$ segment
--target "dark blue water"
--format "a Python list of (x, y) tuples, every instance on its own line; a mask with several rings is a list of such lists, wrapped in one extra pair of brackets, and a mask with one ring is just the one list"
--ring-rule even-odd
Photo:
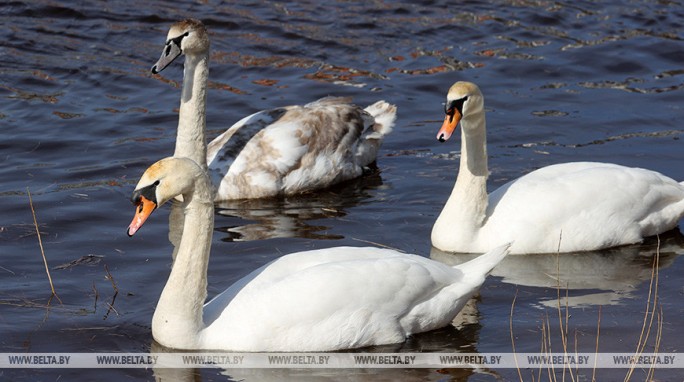
[[(133, 213), (128, 196), (147, 165), (173, 152), (182, 72), (179, 64), (154, 77), (148, 70), (159, 56), (170, 23), (191, 16), (204, 20), (210, 32), (212, 50), (207, 122), (210, 139), (241, 118), (260, 109), (309, 102), (325, 95), (351, 96), (363, 106), (381, 98), (398, 105), (399, 116), (394, 132), (386, 140), (378, 161), (380, 173), (312, 196), (218, 206), (209, 279), (210, 297), (258, 266), (289, 252), (340, 245), (366, 245), (370, 242), (430, 256), (430, 229), (452, 187), (456, 173), (459, 147), (453, 142), (440, 144), (433, 139), (443, 117), (443, 101), (448, 87), (457, 80), (476, 81), (486, 98), (492, 188), (541, 166), (575, 160), (607, 161), (657, 170), (679, 180), (684, 179), (682, 160), (684, 61), (683, 31), (684, 7), (676, 2), (625, 1), (597, 2), (365, 2), (361, 1), (220, 3), (215, 1), (112, 1), (60, 2), (38, 0), (0, 4), (0, 20), (6, 35), (0, 41), (0, 208), (3, 218), (0, 224), (0, 352), (146, 352), (153, 346), (149, 322), (170, 268), (167, 209), (158, 212), (134, 240), (124, 233)], [(512, 352), (509, 318), (511, 310), (516, 351), (539, 352), (546, 324), (551, 325), (552, 350), (561, 352), (557, 305), (568, 308), (571, 351), (594, 352), (599, 325), (599, 351), (634, 352), (644, 319), (657, 243), (654, 238), (643, 245), (572, 257), (515, 257), (493, 272), (465, 318), (457, 326), (415, 337), (404, 343), (365, 351)], [(662, 329), (658, 352), (681, 352), (683, 323), (681, 236), (663, 237), (656, 299)], [(371, 378), (476, 381), (519, 378), (516, 370), (455, 370), (313, 371), (250, 370), (225, 374), (248, 380)], [(153, 380), (154, 370), (38, 370), (0, 370), (0, 380)], [(63, 304), (49, 299), (51, 294), (29, 204), (30, 191), (53, 284)], [(196, 377), (209, 382), (229, 379), (217, 370), (190, 371), (170, 378)], [(604, 380), (625, 377), (626, 370), (597, 370)], [(667, 381), (679, 376), (676, 371), (658, 370), (655, 377)], [(432, 253), (437, 261), (458, 262), (457, 257)], [(655, 325), (645, 350), (655, 351)], [(632, 380), (645, 380), (645, 372), (637, 371)], [(533, 379), (531, 370), (523, 370), (524, 379)]]

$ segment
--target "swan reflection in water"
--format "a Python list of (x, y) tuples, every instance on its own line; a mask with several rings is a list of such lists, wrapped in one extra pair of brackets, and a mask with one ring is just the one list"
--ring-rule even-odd
[[(570, 291), (584, 291), (570, 294), (567, 299), (567, 306), (578, 307), (596, 305), (615, 305), (625, 298), (630, 298), (641, 283), (649, 281), (652, 276), (653, 266), (656, 261), (660, 269), (669, 267), (680, 254), (684, 253), (684, 236), (677, 228), (655, 237), (648, 238), (642, 243), (603, 250), (573, 253), (514, 255), (507, 256), (490, 274), (502, 278), (502, 282), (516, 285), (545, 288), (559, 288)], [(467, 261), (477, 256), (476, 254), (461, 254), (444, 252), (433, 247), (430, 255), (432, 259), (451, 265), (456, 265)], [(543, 299), (538, 302), (539, 306), (558, 307), (558, 299)], [(563, 296), (561, 303), (566, 306), (566, 300)]]
[(339, 240), (345, 236), (329, 232), (332, 227), (321, 225), (312, 225), (307, 222), (320, 219), (345, 217), (349, 208), (370, 202), (373, 196), (372, 190), (382, 187), (383, 182), (378, 170), (373, 171), (360, 178), (352, 180), (319, 192), (295, 196), (265, 199), (251, 199), (217, 202), (216, 207), (216, 225), (215, 230), (226, 234), (221, 240), (226, 241), (248, 241), (292, 237), (322, 240)]
[[(372, 369), (357, 368), (353, 369), (343, 369), (251, 368), (237, 368), (221, 369), (217, 367), (217, 371), (231, 380), (280, 381), (287, 380), (310, 381), (335, 381), (352, 379), (356, 381), (401, 381), (449, 380), (467, 380), (474, 374), (486, 374), (498, 376), (496, 369), (476, 368), (462, 368), (434, 369), (424, 368), (412, 369), (402, 368)], [(478, 353), (477, 346), (481, 325), (471, 317), (464, 317), (477, 312), (477, 298), (473, 298), (454, 320), (453, 325), (433, 331), (413, 335), (402, 343), (369, 347), (344, 351), (346, 353), (386, 353), (445, 352), (451, 354), (461, 352), (470, 354)], [(203, 381), (202, 374), (213, 375), (217, 372), (211, 369), (183, 368), (154, 367), (153, 371), (156, 381), (183, 381), (192, 382)], [(194, 352), (166, 348), (153, 340), (150, 347), (150, 353), (189, 353)]]
[[(333, 186), (328, 189), (314, 193), (288, 197), (226, 201), (215, 203), (215, 231), (227, 234), (221, 240), (226, 242), (263, 240), (267, 239), (296, 237), (323, 240), (339, 240), (345, 236), (327, 232), (332, 227), (317, 225), (309, 225), (306, 221), (334, 217), (344, 217), (347, 209), (372, 201), (373, 195), (372, 191), (381, 188), (383, 184), (378, 167), (372, 167), (364, 176)], [(181, 203), (175, 200), (171, 202), (169, 217), (169, 240), (173, 247), (172, 259), (176, 259), (176, 254), (182, 233), (185, 219)], [(244, 219), (253, 222), (245, 224)]]

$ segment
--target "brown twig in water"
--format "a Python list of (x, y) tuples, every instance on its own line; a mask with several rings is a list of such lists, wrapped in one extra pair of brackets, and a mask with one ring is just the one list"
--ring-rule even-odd
[(106, 278), (110, 281), (112, 285), (115, 292), (115, 297), (118, 293), (118, 288), (115, 282), (113, 277), (110, 272), (107, 265), (105, 263), (104, 268), (107, 274)]
[(97, 289), (94, 281), (93, 280), (92, 287), (92, 288), (95, 294), (94, 308), (93, 313), (95, 313), (97, 309), (97, 304), (99, 297), (99, 293)]
[(103, 320), (106, 319), (109, 314), (110, 311), (114, 311), (118, 317), (120, 315), (116, 309), (115, 309), (111, 303), (107, 303), (107, 304), (109, 308), (107, 313), (103, 319)]
[(11, 298), (13, 299), (0, 300), (0, 305), (5, 305), (26, 308), (32, 308), (45, 309), (50, 308), (48, 304), (39, 302), (25, 299), (21, 298)]
[(109, 308), (103, 319), (105, 321), (112, 310), (118, 315), (119, 315), (118, 311), (113, 306), (116, 298), (119, 292), (113, 277), (110, 272), (107, 265), (105, 263), (104, 267), (107, 274), (106, 278), (110, 281), (112, 285), (114, 290), (114, 294), (112, 298), (111, 303), (106, 304), (110, 307)]
[(27, 192), (29, 199), (30, 206), (36, 231), (41, 252), (45, 268), (51, 289), (52, 294), (50, 300), (51, 302), (52, 296), (56, 297), (58, 301), (62, 304), (62, 302), (55, 290), (52, 279), (50, 274), (49, 269), (43, 247), (41, 236), (38, 225), (35, 210), (33, 205), (32, 200), (31, 194), (29, 189), (27, 186)]

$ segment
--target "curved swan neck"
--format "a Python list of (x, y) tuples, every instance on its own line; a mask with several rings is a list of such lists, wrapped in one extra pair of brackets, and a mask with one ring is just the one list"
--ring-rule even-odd
[(174, 156), (190, 158), (206, 170), (206, 142), (205, 138), (206, 118), (206, 104), (208, 72), (208, 53), (199, 55), (185, 55), (183, 85), (179, 113), (179, 122), (177, 132), (176, 146)]
[(486, 223), (486, 213), (488, 202), (488, 197), (486, 185), (488, 176), (486, 142), (486, 127), (484, 111), (472, 114), (461, 120), (461, 154), (459, 170), (455, 184), (451, 194), (433, 227), (432, 236), (433, 245), (439, 248), (450, 248), (453, 242), (471, 241), (476, 239), (477, 232)]
[(203, 307), (207, 294), (207, 272), (214, 221), (213, 197), (208, 177), (203, 175), (195, 179), (195, 188), (192, 192), (183, 194), (183, 208), (185, 216), (182, 236), (177, 249), (177, 254), (168, 280), (161, 295), (153, 317), (152, 328), (154, 338), (164, 346), (181, 349), (193, 349), (198, 347), (199, 334), (204, 327), (203, 318)]
[(461, 218), (479, 227), (484, 223), (486, 210), (488, 202), (487, 186), (488, 170), (486, 144), (486, 127), (484, 111), (464, 118), (461, 122), (462, 138), (460, 164), (456, 182), (448, 203), (455, 203), (460, 211)]
[(481, 112), (462, 119), (461, 123), (462, 127), (461, 157), (460, 161), (459, 178), (465, 175), (472, 177), (485, 177), (485, 182), (488, 175), (488, 165), (486, 145), (486, 124), (484, 112)]

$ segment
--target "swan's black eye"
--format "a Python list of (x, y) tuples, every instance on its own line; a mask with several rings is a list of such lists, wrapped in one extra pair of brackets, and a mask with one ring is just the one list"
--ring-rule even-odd
[(463, 115), (463, 106), (464, 102), (468, 100), (468, 96), (464, 97), (456, 100), (454, 100), (446, 104), (445, 105), (445, 113), (453, 118), (454, 112), (458, 110), (459, 114)]
[(190, 32), (185, 32), (185, 33), (179, 36), (169, 40), (166, 43), (166, 47), (165, 54), (167, 55), (170, 53), (171, 49), (171, 44), (175, 45), (180, 49), (183, 38), (188, 36)]
[(156, 189), (160, 182), (161, 181), (157, 180), (155, 182), (149, 185), (134, 191), (131, 200), (134, 205), (141, 205), (140, 201), (142, 196), (146, 198), (146, 199), (151, 201), (157, 204), (156, 193)]

